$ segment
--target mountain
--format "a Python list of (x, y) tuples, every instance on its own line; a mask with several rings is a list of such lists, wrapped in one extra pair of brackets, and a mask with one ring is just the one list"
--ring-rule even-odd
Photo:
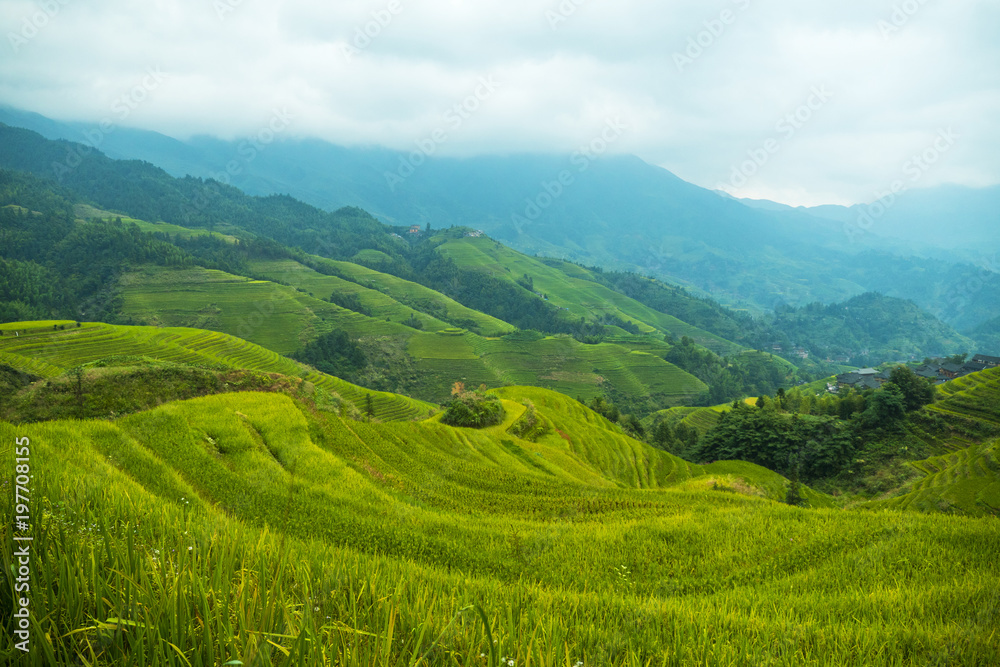
[[(125, 217), (125, 222), (155, 236), (143, 239), (125, 233), (126, 243), (102, 264), (85, 251), (46, 260), (51, 266), (78, 272), (74, 282), (52, 292), (64, 300), (80, 289), (115, 295), (102, 305), (90, 298), (82, 317), (184, 326), (206, 327), (235, 334), (288, 355), (334, 328), (358, 336), (390, 336), (397, 340), (395, 361), (417, 358), (417, 367), (401, 374), (345, 369), (346, 376), (375, 389), (403, 391), (430, 401), (444, 400), (454, 376), (476, 384), (541, 384), (589, 399), (603, 392), (640, 413), (694, 400), (717, 402), (747, 393), (765, 393), (794, 379), (792, 367), (746, 353), (781, 343), (785, 357), (819, 378), (836, 370), (793, 355), (792, 345), (825, 344), (812, 350), (819, 361), (864, 336), (865, 321), (854, 319), (839, 341), (822, 331), (783, 330), (769, 318), (751, 318), (657, 281), (519, 254), (476, 232), (457, 230), (431, 231), (386, 227), (356, 208), (325, 213), (284, 196), (252, 198), (234, 188), (190, 178), (175, 179), (147, 163), (111, 160), (93, 151), (63, 175), (63, 181), (115, 211), (137, 211), (148, 220)], [(893, 338), (893, 343), (873, 341), (857, 346), (881, 360), (939, 351), (972, 352), (973, 344), (929, 317), (914, 314), (880, 325), (880, 333)], [(40, 182), (11, 177), (6, 187), (5, 203), (111, 221), (117, 215), (75, 204), (69, 190), (63, 199)], [(78, 145), (46, 141), (26, 130), (0, 128), (6, 139), (0, 158), (40, 173)], [(671, 346), (662, 339), (687, 337), (719, 356), (711, 364), (697, 360), (695, 378), (663, 362)], [(71, 235), (62, 241), (48, 240), (49, 248), (69, 248), (68, 238), (85, 247), (99, 247), (125, 231), (99, 225), (72, 229), (65, 220), (52, 227)], [(47, 313), (70, 313), (53, 298), (27, 294), (7, 299), (8, 319), (27, 319)], [(287, 311), (282, 318), (265, 318), (266, 324), (247, 327), (241, 310), (273, 293)], [(9, 261), (35, 264), (8, 264), (4, 272), (33, 271), (37, 276), (23, 284), (59, 286), (59, 276), (44, 280), (40, 254), (7, 254)], [(566, 336), (564, 341), (525, 340), (511, 347), (489, 340), (516, 328)], [(415, 341), (457, 326), (472, 347)], [(200, 225), (226, 243), (205, 245), (189, 228)], [(279, 283), (271, 287), (242, 284), (249, 276)], [(909, 325), (921, 318), (935, 334), (929, 336)], [(263, 242), (262, 235), (310, 253)], [(185, 301), (178, 300), (196, 284), (203, 285)], [(390, 351), (371, 349), (374, 360)], [(78, 278), (80, 274), (94, 275), (92, 284)], [(738, 379), (719, 376), (739, 369)], [(248, 237), (236, 247), (234, 233)], [(696, 363), (688, 353), (678, 358)]]
[(850, 206), (825, 205), (810, 207), (792, 207), (765, 200), (739, 199), (747, 206), (773, 212), (797, 212), (841, 224), (847, 233), (859, 243), (870, 246), (890, 242), (897, 248), (902, 247), (933, 256), (949, 256), (941, 251), (956, 251), (971, 262), (991, 267), (994, 272), (1000, 271), (1000, 264), (996, 256), (1000, 249), (1000, 186), (973, 188), (951, 184), (925, 188), (906, 189), (896, 194), (886, 193), (882, 198), (869, 203)]
[[(649, 275), (756, 314), (769, 311), (779, 304), (799, 306), (818, 301), (831, 304), (872, 290), (912, 301), (963, 331), (1000, 315), (1000, 281), (988, 214), (996, 190), (988, 190), (962, 204), (960, 195), (926, 207), (906, 192), (884, 217), (885, 229), (905, 229), (910, 212), (926, 211), (919, 228), (956, 239), (978, 251), (927, 250), (926, 245), (869, 234), (846, 234), (843, 226), (851, 211), (825, 208), (803, 210), (777, 205), (749, 205), (689, 184), (665, 170), (629, 156), (528, 155), (446, 158), (375, 148), (346, 148), (315, 140), (277, 138), (268, 143), (196, 137), (184, 143), (158, 134), (119, 128), (96, 136), (86, 125), (59, 124), (35, 115), (6, 109), (0, 118), (38, 130), (48, 137), (85, 141), (87, 131), (101, 150), (114, 157), (145, 160), (178, 177), (214, 178), (256, 195), (285, 194), (328, 211), (348, 206), (361, 208), (393, 226), (476, 227), (517, 250)], [(959, 221), (945, 215), (953, 202), (962, 213)]]
[(967, 337), (961, 335), (910, 301), (867, 292), (842, 303), (826, 305), (814, 304), (801, 308), (782, 308), (776, 314), (772, 325), (786, 335), (791, 342), (822, 358), (846, 357), (852, 365), (871, 366), (891, 361), (947, 356), (976, 348), (977, 343)]

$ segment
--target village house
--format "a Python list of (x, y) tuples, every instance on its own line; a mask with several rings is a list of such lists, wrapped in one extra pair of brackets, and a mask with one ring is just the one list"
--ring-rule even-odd
[(977, 354), (966, 364), (977, 367), (977, 370), (982, 370), (985, 368), (992, 368), (1000, 366), (1000, 357)]
[(954, 379), (966, 373), (963, 372), (964, 366), (961, 364), (948, 362), (940, 365), (938, 369), (939, 374), (949, 379)]

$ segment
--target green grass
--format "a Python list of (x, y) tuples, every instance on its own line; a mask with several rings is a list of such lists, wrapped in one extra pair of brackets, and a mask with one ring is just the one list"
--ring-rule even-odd
[[(332, 283), (346, 289), (357, 289), (361, 286), (369, 288), (358, 293), (363, 303), (367, 304), (366, 299), (374, 297), (373, 292), (389, 297), (397, 302), (422, 312), (441, 313), (449, 320), (469, 320), (475, 323), (482, 335), (489, 336), (499, 336), (514, 331), (515, 327), (503, 321), (467, 307), (436, 291), (419, 284), (354, 263), (333, 260), (312, 256), (311, 261), (335, 274), (346, 277), (354, 286)], [(261, 267), (266, 272), (276, 268)], [(308, 270), (303, 275), (309, 275)]]
[[(815, 665), (996, 664), (999, 603), (996, 557), (998, 521), (914, 513), (792, 508), (772, 501), (783, 481), (774, 474), (738, 461), (697, 467), (636, 442), (574, 400), (541, 388), (498, 389), (509, 413), (505, 423), (485, 430), (451, 429), (435, 421), (369, 425), (318, 412), (284, 394), (226, 394), (176, 402), (113, 421), (76, 421), (0, 427), (4, 470), (0, 508), (9, 517), (14, 438), (30, 437), (33, 485), (33, 654), (17, 656), (8, 624), (0, 635), (0, 658), (15, 656), (16, 664), (86, 664), (219, 665), (235, 660), (256, 665), (497, 665), (502, 657), (519, 665)], [(537, 442), (521, 440), (507, 432), (529, 399), (552, 431)], [(0, 566), (14, 565), (11, 540), (1, 541)]]
[(677, 338), (688, 335), (699, 344), (723, 355), (739, 352), (742, 347), (708, 332), (688, 324), (668, 314), (661, 313), (590, 279), (587, 269), (566, 263), (546, 262), (517, 252), (484, 237), (476, 238), (467, 237), (448, 241), (440, 246), (439, 251), (455, 260), (459, 267), (479, 270), (514, 281), (526, 274), (532, 278), (535, 291), (547, 295), (550, 303), (566, 310), (567, 316), (574, 320), (584, 317), (589, 320), (608, 314), (633, 322), (645, 333), (668, 333)]
[[(121, 219), (123, 223), (129, 223), (137, 225), (141, 230), (146, 232), (167, 234), (172, 237), (189, 238), (209, 235), (223, 240), (234, 245), (237, 241), (237, 237), (212, 230), (197, 228), (190, 228), (163, 222), (150, 222), (98, 209), (88, 205), (78, 204), (74, 207), (74, 212), (77, 218), (88, 219), (96, 218), (107, 221), (112, 221), (116, 219)], [(229, 228), (229, 225), (220, 225), (221, 228)]]
[(143, 323), (156, 326), (182, 326), (227, 332), (285, 355), (295, 351), (317, 336), (337, 327), (357, 335), (400, 335), (414, 330), (401, 324), (363, 316), (289, 287), (265, 280), (256, 280), (219, 271), (201, 268), (181, 269), (147, 266), (122, 277), (121, 284), (125, 314)]
[(907, 493), (889, 499), (873, 501), (863, 506), (874, 509), (890, 508), (897, 509), (909, 509), (930, 512), (953, 512), (978, 516), (986, 514), (1000, 517), (1000, 439), (981, 444), (972, 444), (962, 449), (911, 464), (924, 475)]
[(720, 406), (694, 408), (690, 407), (679, 407), (657, 412), (643, 420), (643, 425), (648, 428), (658, 420), (665, 420), (669, 424), (674, 427), (681, 423), (694, 428), (703, 436), (717, 424), (722, 412), (730, 408), (731, 404), (718, 405)]
[[(253, 271), (289, 285), (199, 268), (181, 269), (147, 266), (126, 275), (121, 282), (125, 313), (138, 321), (152, 325), (200, 328), (229, 333), (285, 355), (336, 326), (355, 336), (391, 336), (405, 338), (419, 376), (411, 393), (420, 399), (438, 402), (445, 400), (452, 384), (460, 380), (477, 387), (481, 383), (493, 387), (505, 384), (541, 386), (588, 399), (606, 393), (609, 387), (631, 396), (655, 396), (660, 405), (683, 405), (708, 388), (702, 382), (661, 358), (669, 346), (641, 340), (585, 345), (565, 335), (532, 341), (486, 338), (460, 329), (395, 300), (394, 295), (414, 303), (436, 296), (437, 309), (448, 309), (448, 317), (476, 319), (480, 328), (510, 332), (511, 326), (465, 308), (424, 287), (348, 263), (325, 261), (335, 270), (378, 287), (386, 293), (336, 277), (324, 275), (291, 261), (256, 262)], [(335, 289), (356, 296), (371, 313), (369, 317), (324, 301)], [(424, 322), (425, 332), (399, 324), (413, 315)]]
[[(164, 361), (232, 368), (241, 368), (302, 378), (306, 381), (351, 403), (355, 409), (364, 410), (368, 395), (372, 396), (376, 419), (382, 420), (405, 420), (423, 416), (435, 408), (430, 404), (393, 394), (368, 390), (311, 369), (260, 346), (225, 334), (193, 329), (118, 326), (88, 323), (81, 327), (54, 331), (49, 323), (27, 323), (33, 326), (29, 333), (18, 337), (7, 335), (0, 337), (0, 360), (22, 370), (50, 377), (76, 366), (113, 356), (138, 355)], [(25, 327), (25, 323), (2, 325), (9, 330)]]
[(938, 397), (942, 400), (926, 408), (935, 413), (948, 416), (958, 416), (1000, 425), (1000, 367), (978, 372), (953, 380), (938, 387)]

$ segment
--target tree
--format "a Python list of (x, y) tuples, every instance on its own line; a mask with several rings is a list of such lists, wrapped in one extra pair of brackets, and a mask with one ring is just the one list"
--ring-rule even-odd
[(448, 405), (446, 410), (442, 417), (441, 422), (448, 425), (475, 428), (483, 428), (501, 423), (505, 416), (505, 411), (501, 402), (496, 396), (490, 396), (477, 392), (462, 391)]
[(862, 427), (869, 430), (879, 428), (890, 430), (896, 428), (906, 418), (906, 406), (904, 392), (892, 382), (886, 382), (880, 389), (874, 392), (867, 402), (868, 406), (861, 415), (861, 423)]
[(802, 494), (802, 485), (797, 479), (793, 479), (790, 484), (785, 497), (785, 503), (794, 506), (802, 506), (805, 504), (805, 500)]
[(934, 401), (934, 387), (926, 380), (916, 375), (911, 368), (904, 366), (898, 366), (890, 372), (890, 381), (900, 389), (904, 397), (905, 406), (907, 411), (913, 411)]

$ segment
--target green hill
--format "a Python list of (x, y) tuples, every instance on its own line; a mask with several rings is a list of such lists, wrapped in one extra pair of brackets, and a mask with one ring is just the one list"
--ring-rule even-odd
[(74, 367), (114, 356), (138, 355), (164, 361), (260, 371), (298, 377), (348, 402), (346, 407), (358, 412), (366, 408), (368, 395), (372, 397), (375, 418), (386, 421), (411, 419), (427, 415), (435, 409), (432, 405), (402, 396), (364, 389), (334, 377), (317, 372), (265, 348), (226, 334), (186, 328), (160, 328), (89, 324), (76, 327), (74, 322), (55, 322), (0, 323), (0, 361), (16, 369), (46, 377), (52, 377)]
[[(793, 508), (769, 499), (783, 492), (786, 482), (770, 471), (733, 461), (697, 467), (635, 441), (578, 402), (545, 389), (510, 387), (497, 391), (508, 415), (502, 424), (480, 431), (424, 422), (369, 423), (347, 419), (299, 394), (294, 379), (268, 393), (224, 393), (171, 402), (112, 419), (0, 423), (5, 467), (13, 466), (15, 442), (28, 448), (33, 479), (31, 508), (33, 639), (33, 665), (59, 663), (189, 665), (246, 664), (462, 665), (699, 664), (924, 664), (945, 653), (959, 664), (990, 664), (1000, 658), (994, 639), (999, 602), (994, 585), (997, 521), (892, 512)], [(88, 326), (56, 333), (24, 324), (8, 352), (69, 364), (101, 351), (101, 340), (71, 341), (109, 335), (147, 357), (165, 356), (170, 339), (175, 355), (201, 361), (229, 358), (211, 344), (194, 353), (187, 331)], [(88, 380), (120, 387), (135, 369), (111, 366)], [(539, 425), (530, 441), (512, 434), (530, 411)], [(2, 567), (15, 563), (10, 539), (0, 544)], [(5, 621), (0, 657), (16, 655)], [(0, 506), (10, 515), (13, 493), (6, 493)], [(269, 356), (249, 345), (247, 359)]]
[(512, 282), (529, 277), (535, 292), (544, 294), (547, 300), (564, 311), (569, 318), (597, 319), (608, 315), (636, 324), (642, 333), (658, 332), (676, 337), (688, 336), (704, 347), (723, 355), (741, 351), (740, 346), (645, 305), (599, 283), (588, 269), (566, 262), (531, 257), (515, 251), (486, 237), (465, 237), (447, 240), (436, 248), (439, 252), (455, 261), (459, 267), (483, 272), (502, 277)]

